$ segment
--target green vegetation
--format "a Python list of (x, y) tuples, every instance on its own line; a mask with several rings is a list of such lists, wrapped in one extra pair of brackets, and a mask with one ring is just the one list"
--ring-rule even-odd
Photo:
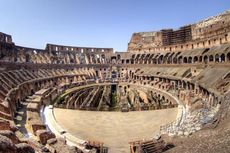
[(117, 104), (117, 94), (115, 93), (116, 92), (112, 93), (111, 97), (112, 95), (111, 100), (111, 107), (115, 107)]
[(62, 103), (64, 99), (66, 95), (67, 94), (62, 94), (58, 96), (50, 103), (52, 105), (57, 104), (61, 104), (61, 101)]

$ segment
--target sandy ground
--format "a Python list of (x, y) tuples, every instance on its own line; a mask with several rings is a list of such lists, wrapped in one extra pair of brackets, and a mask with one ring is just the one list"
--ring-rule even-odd
[(128, 142), (144, 139), (149, 139), (159, 132), (160, 125), (163, 125), (171, 122), (176, 119), (177, 112), (177, 108), (160, 110), (148, 111), (138, 111), (125, 113), (119, 112), (104, 112), (84, 111), (63, 109), (55, 108), (54, 113), (56, 119), (59, 125), (68, 132), (73, 135), (84, 140), (92, 140), (104, 142), (109, 148), (110, 153), (129, 153), (129, 146)]

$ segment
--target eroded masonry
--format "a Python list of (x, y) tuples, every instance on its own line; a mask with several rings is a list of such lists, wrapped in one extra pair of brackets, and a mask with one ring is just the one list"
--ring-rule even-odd
[[(229, 118), (230, 78), (230, 10), (218, 15), (193, 24), (184, 26), (176, 30), (172, 29), (163, 29), (159, 31), (134, 33), (129, 43), (127, 52), (116, 52), (111, 48), (102, 48), (80, 47), (51, 44), (47, 44), (45, 49), (30, 48), (16, 45), (9, 34), (0, 33), (0, 148), (0, 152), (16, 153), (27, 152), (98, 152), (103, 153), (110, 152), (110, 148), (104, 143), (99, 141), (83, 140), (71, 135), (60, 126), (52, 115), (53, 108), (93, 111), (117, 111), (121, 112), (158, 110), (172, 108), (178, 108), (178, 115), (173, 122), (159, 127), (159, 132), (154, 138), (147, 140), (141, 137), (135, 141), (130, 141), (128, 150), (132, 153), (177, 152), (204, 152), (203, 147), (208, 145), (208, 152), (228, 152), (230, 141), (229, 137), (230, 131), (227, 127)], [(209, 136), (206, 131), (214, 133)], [(219, 144), (220, 138), (223, 143)], [(196, 136), (198, 130), (200, 135)]]

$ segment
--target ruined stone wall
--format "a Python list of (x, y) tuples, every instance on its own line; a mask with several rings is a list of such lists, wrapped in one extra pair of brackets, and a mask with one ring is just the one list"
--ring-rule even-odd
[(222, 14), (208, 18), (193, 25), (192, 28), (192, 39), (194, 40), (203, 39), (207, 38), (206, 39), (217, 36), (217, 35), (226, 34), (230, 29), (230, 11), (227, 11)]
[(12, 43), (12, 39), (11, 35), (10, 35), (0, 32), (0, 42), (7, 43)]
[(51, 51), (68, 51), (66, 52), (71, 51), (81, 53), (95, 53), (93, 52), (99, 53), (103, 52), (106, 53), (113, 52), (113, 49), (111, 48), (103, 48), (87, 47), (83, 47), (67, 46), (61, 45), (51, 44), (47, 44), (46, 46), (46, 50)]
[(219, 15), (206, 19), (194, 24), (188, 25), (182, 27), (177, 30), (169, 29), (164, 29), (160, 31), (154, 32), (147, 32), (133, 33), (132, 37), (128, 46), (128, 51), (133, 52), (137, 52), (144, 51), (148, 52), (161, 51), (174, 51), (187, 49), (191, 49), (208, 47), (215, 46), (229, 42), (230, 42), (230, 11), (227, 11)]

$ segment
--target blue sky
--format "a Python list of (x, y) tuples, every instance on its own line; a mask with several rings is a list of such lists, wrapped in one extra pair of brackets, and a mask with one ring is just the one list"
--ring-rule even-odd
[(77, 46), (100, 47), (111, 47), (118, 51), (127, 51), (127, 45), (133, 32), (148, 31), (154, 31), (166, 28), (178, 28), (184, 25), (196, 22), (207, 17), (215, 15), (224, 11), (230, 9), (230, 0), (162, 0), (158, 1), (154, 0), (1, 0), (0, 5), (0, 31), (9, 34), (13, 35), (13, 41), (18, 45), (44, 49), (47, 42), (48, 43), (52, 43)]

